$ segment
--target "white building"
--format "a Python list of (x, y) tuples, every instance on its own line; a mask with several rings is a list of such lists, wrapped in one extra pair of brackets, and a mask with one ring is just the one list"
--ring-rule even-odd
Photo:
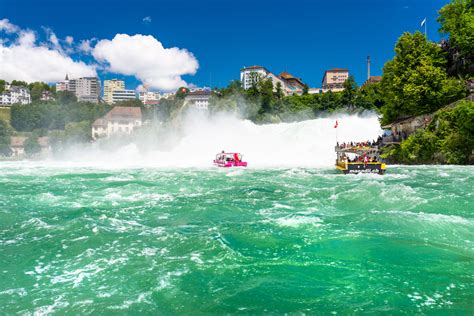
[(139, 92), (139, 100), (145, 105), (157, 105), (162, 97), (162, 96), (159, 92), (147, 91), (141, 91), (143, 92)]
[(184, 102), (184, 106), (188, 106), (189, 108), (193, 108), (201, 110), (208, 110), (209, 102), (209, 100), (211, 93), (209, 90), (195, 90), (197, 91), (189, 92), (185, 97)]
[(21, 86), (9, 86), (7, 91), (6, 91), (0, 95), (0, 105), (25, 104), (30, 104), (31, 102), (31, 96), (28, 88)]
[(100, 86), (100, 80), (96, 77), (85, 77), (72, 80), (72, 85), (70, 81), (70, 86), (76, 86), (75, 87), (75, 94), (79, 101), (87, 102), (98, 103), (101, 89)]
[(75, 94), (78, 100), (78, 101), (87, 102), (98, 103), (101, 89), (100, 80), (96, 77), (85, 77), (74, 79), (69, 80), (67, 74), (65, 80), (56, 83), (56, 91), (69, 91)]
[(109, 138), (113, 135), (127, 134), (131, 134), (134, 130), (142, 125), (142, 115), (140, 107), (124, 107), (116, 106), (102, 118), (95, 121), (92, 126), (92, 138), (96, 140), (100, 138)]
[(283, 72), (278, 76), (274, 74), (268, 70), (264, 67), (260, 66), (253, 66), (249, 67), (241, 68), (240, 75), (240, 79), (242, 83), (242, 87), (246, 90), (250, 88), (261, 80), (268, 79), (272, 81), (275, 92), (278, 82), (281, 86), (282, 91), (284, 95), (293, 94), (302, 94), (304, 84), (301, 79), (293, 76), (287, 72)]
[(123, 80), (113, 79), (111, 80), (104, 80), (104, 89), (103, 98), (106, 103), (111, 104), (113, 103), (113, 92), (117, 90), (125, 90), (125, 84)]
[(136, 94), (134, 90), (116, 90), (112, 92), (112, 103), (115, 103), (130, 100), (135, 100), (136, 98)]
[(250, 88), (259, 81), (263, 79), (265, 79), (272, 73), (265, 68), (266, 67), (258, 66), (252, 66), (250, 67), (245, 67), (241, 69), (240, 74), (240, 80), (242, 84), (242, 87), (246, 90)]

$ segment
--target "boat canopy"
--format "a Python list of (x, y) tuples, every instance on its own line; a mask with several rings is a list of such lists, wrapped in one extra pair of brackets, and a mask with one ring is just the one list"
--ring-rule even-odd
[(338, 153), (351, 153), (359, 155), (370, 154), (375, 154), (379, 152), (378, 147), (368, 146), (358, 146), (346, 147), (342, 148), (336, 146), (334, 150)]

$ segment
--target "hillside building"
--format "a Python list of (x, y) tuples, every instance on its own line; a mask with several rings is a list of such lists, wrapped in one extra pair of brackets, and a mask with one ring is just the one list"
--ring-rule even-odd
[(184, 100), (184, 105), (190, 107), (188, 108), (192, 108), (200, 110), (208, 110), (209, 103), (209, 99), (211, 95), (211, 94), (210, 90), (195, 90), (195, 91), (187, 93)]
[(92, 124), (92, 138), (95, 140), (102, 138), (109, 138), (114, 135), (130, 135), (134, 130), (142, 125), (142, 115), (140, 107), (126, 107), (116, 106), (104, 116), (96, 121)]
[(119, 102), (131, 100), (135, 100), (136, 98), (136, 94), (134, 90), (114, 90), (112, 93), (112, 102), (113, 104)]
[(113, 92), (117, 90), (125, 90), (125, 84), (123, 80), (113, 79), (111, 80), (104, 80), (104, 84), (103, 86), (104, 90), (103, 94), (103, 98), (106, 103), (111, 104), (113, 103)]
[(78, 100), (78, 101), (87, 102), (98, 103), (100, 99), (100, 95), (101, 87), (100, 80), (96, 77), (85, 77), (74, 79), (69, 80), (68, 76), (67, 74), (65, 80), (56, 83), (56, 91), (69, 91), (75, 94)]
[(158, 92), (148, 91), (143, 91), (139, 92), (139, 100), (145, 105), (155, 105), (159, 104), (159, 100), (164, 97)]
[(9, 85), (8, 88), (4, 93), (0, 94), (0, 105), (5, 106), (9, 106), (15, 104), (30, 104), (31, 102), (31, 97), (29, 89), (25, 87), (21, 86), (13, 86)]
[(343, 91), (344, 89), (344, 82), (348, 79), (349, 75), (349, 73), (348, 69), (340, 68), (336, 68), (325, 71), (322, 82), (322, 88), (323, 92), (328, 91), (336, 92)]

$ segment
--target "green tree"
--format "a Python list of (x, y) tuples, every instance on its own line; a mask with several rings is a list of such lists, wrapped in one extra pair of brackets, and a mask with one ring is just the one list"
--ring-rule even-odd
[(275, 90), (275, 97), (279, 100), (281, 100), (284, 96), (284, 95), (281, 82), (277, 82)]
[(74, 93), (73, 93), (69, 91), (60, 91), (56, 93), (57, 97), (57, 100), (59, 104), (63, 104), (64, 105), (66, 104), (77, 103), (77, 98)]
[(24, 146), (24, 150), (26, 155), (31, 157), (41, 152), (41, 147), (36, 136), (31, 136), (25, 141)]
[(181, 87), (176, 91), (175, 96), (177, 99), (184, 99), (185, 97), (190, 91), (188, 88), (184, 87)]
[(127, 100), (115, 103), (114, 106), (132, 107), (143, 107), (143, 103), (138, 99), (135, 99), (131, 100)]
[(6, 81), (1, 79), (0, 80), (0, 93), (3, 93), (5, 90)]
[(382, 93), (381, 85), (380, 81), (375, 83), (369, 83), (365, 85), (359, 90), (360, 92), (361, 97), (371, 106), (377, 108), (375, 109), (380, 109), (385, 103), (384, 104), (384, 99)]
[(261, 98), (262, 109), (266, 112), (271, 112), (273, 103), (273, 82), (272, 80), (268, 78), (269, 79), (260, 80), (258, 83), (259, 91)]
[(432, 112), (444, 105), (465, 95), (465, 86), (462, 81), (448, 78), (446, 72), (446, 59), (441, 49), (435, 44), (427, 41), (423, 34), (416, 32), (415, 34), (404, 33), (397, 42), (395, 49), (395, 57), (384, 65), (384, 75), (381, 83), (385, 104), (382, 108), (383, 118), (382, 123), (388, 123), (403, 115), (418, 115)]
[(454, 0), (439, 10), (439, 16), (437, 20), (441, 25), (440, 32), (443, 34), (449, 35), (449, 40), (452, 45), (458, 49), (460, 54), (465, 57), (474, 55), (474, 4), (472, 0)]
[(11, 83), (12, 86), (22, 86), (28, 88), (28, 83), (24, 81), (13, 80)]
[[(227, 87), (220, 89), (219, 91), (221, 95), (221, 97), (227, 97), (231, 95), (234, 95), (243, 94), (243, 90), (242, 85), (240, 80), (232, 80)], [(219, 89), (214, 89), (217, 90)]]
[(43, 91), (50, 91), (50, 86), (47, 84), (43, 82), (33, 82), (28, 85), (29, 90), (30, 88), (31, 97), (32, 101), (38, 101), (41, 99)]
[(309, 91), (309, 87), (306, 83), (305, 85), (304, 83), (303, 88), (302, 94), (304, 95), (308, 95)]
[(0, 120), (0, 156), (10, 156), (11, 154), (10, 141), (11, 132), (10, 127), (9, 127), (7, 122), (1, 119)]
[(355, 104), (355, 100), (357, 95), (358, 87), (356, 82), (353, 76), (351, 74), (346, 81), (343, 84), (344, 89), (342, 93), (342, 101), (344, 106), (354, 106)]
[(91, 141), (91, 125), (90, 121), (82, 121), (80, 122), (73, 122), (67, 124), (64, 131), (65, 141), (69, 143), (69, 144), (86, 143)]

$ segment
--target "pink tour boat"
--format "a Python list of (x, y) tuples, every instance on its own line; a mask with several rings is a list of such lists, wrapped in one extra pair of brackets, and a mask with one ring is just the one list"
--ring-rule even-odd
[(247, 167), (247, 162), (243, 162), (242, 159), (242, 155), (239, 153), (227, 153), (223, 152), (218, 154), (217, 153), (215, 160), (214, 159), (214, 164), (219, 167), (229, 168), (230, 167)]

